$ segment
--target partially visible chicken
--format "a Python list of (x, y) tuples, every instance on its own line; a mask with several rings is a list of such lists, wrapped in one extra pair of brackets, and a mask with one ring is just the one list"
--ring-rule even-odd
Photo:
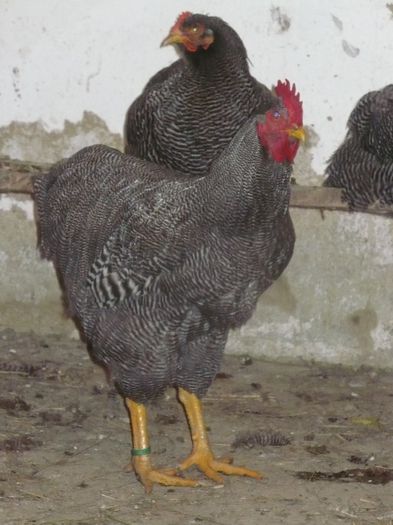
[(237, 33), (220, 18), (186, 12), (181, 14), (162, 45), (174, 45), (183, 57), (153, 76), (142, 93), (129, 108), (125, 123), (126, 153), (196, 176), (206, 174), (212, 162), (225, 147), (250, 116), (264, 113), (277, 102), (271, 91), (250, 76), (246, 50)]
[(348, 132), (344, 141), (330, 159), (326, 170), (327, 178), (322, 185), (343, 188), (343, 199), (348, 202), (351, 209), (365, 209), (374, 205), (385, 206), (393, 206), (393, 83), (378, 91), (372, 91), (363, 96), (357, 103), (348, 120)]
[(222, 482), (219, 472), (260, 478), (257, 472), (216, 460), (210, 448), (203, 421), (200, 399), (206, 392), (219, 369), (229, 330), (245, 323), (253, 313), (258, 297), (282, 272), (291, 258), (295, 237), (288, 209), (291, 165), (304, 134), (302, 126), (302, 105), (294, 87), (279, 82), (276, 88), (277, 106), (259, 118), (251, 117), (212, 166), (208, 176), (192, 178), (101, 145), (86, 148), (52, 169), (48, 176), (38, 176), (34, 182), (35, 198), (39, 222), (41, 253), (54, 263), (72, 313), (83, 331), (94, 360), (106, 367), (129, 408), (133, 437), (132, 465), (148, 492), (156, 482), (166, 485), (195, 486), (198, 482), (177, 476), (175, 471), (159, 471), (152, 467), (144, 404), (158, 395), (168, 386), (177, 387), (189, 421), (193, 443), (192, 454), (179, 466), (182, 471), (194, 464), (212, 480)]

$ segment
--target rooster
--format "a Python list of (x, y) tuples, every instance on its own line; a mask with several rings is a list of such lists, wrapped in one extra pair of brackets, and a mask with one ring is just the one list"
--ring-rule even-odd
[(304, 133), (302, 126), (302, 104), (296, 90), (287, 81), (276, 85), (277, 105), (262, 116), (250, 117), (212, 166), (207, 176), (193, 178), (102, 145), (88, 147), (55, 166), (48, 175), (35, 178), (34, 187), (42, 255), (53, 261), (63, 287), (70, 310), (82, 330), (94, 360), (106, 367), (129, 410), (132, 436), (132, 466), (148, 493), (154, 484), (196, 486), (198, 481), (184, 478), (173, 471), (155, 469), (151, 463), (145, 404), (170, 386), (176, 387), (190, 425), (193, 447), (191, 454), (178, 468), (184, 470), (195, 464), (207, 477), (217, 482), (223, 481), (218, 472), (260, 478), (259, 472), (217, 460), (210, 448), (203, 420), (201, 400), (219, 370), (229, 330), (243, 325), (253, 313), (258, 298), (284, 270), (291, 258), (295, 237), (288, 209), (292, 163)]
[(212, 162), (231, 140), (239, 129), (251, 115), (263, 114), (277, 102), (269, 89), (258, 82), (250, 75), (246, 50), (238, 34), (220, 18), (185, 12), (180, 15), (162, 45), (174, 45), (183, 57), (154, 75), (141, 94), (129, 108), (125, 123), (126, 153), (196, 176), (206, 174)]
[(393, 206), (393, 83), (378, 91), (372, 91), (364, 95), (358, 102), (350, 115), (348, 122), (348, 132), (346, 138), (330, 159), (326, 171), (327, 177), (323, 184), (325, 186), (343, 188), (343, 198), (349, 205), (350, 209), (366, 209), (375, 205), (384, 207)]

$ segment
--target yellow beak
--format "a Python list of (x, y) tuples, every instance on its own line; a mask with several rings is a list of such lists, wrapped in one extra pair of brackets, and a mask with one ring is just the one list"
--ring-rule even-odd
[(293, 137), (300, 141), (304, 142), (306, 138), (306, 133), (303, 127), (299, 127), (295, 126), (291, 128), (288, 131), (289, 136)]
[(162, 42), (160, 46), (161, 47), (177, 44), (183, 44), (185, 39), (184, 35), (180, 32), (174, 31), (176, 32), (171, 32)]

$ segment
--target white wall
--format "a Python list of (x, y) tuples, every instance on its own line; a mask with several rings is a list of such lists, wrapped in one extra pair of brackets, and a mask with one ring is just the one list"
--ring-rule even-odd
[[(0, 0), (0, 126), (7, 126), (13, 121), (30, 122), (41, 121), (48, 131), (63, 128), (64, 120), (79, 121), (84, 110), (92, 111), (102, 117), (113, 132), (121, 133), (125, 112), (129, 104), (139, 93), (152, 74), (175, 59), (174, 49), (159, 49), (160, 43), (181, 11), (207, 12), (222, 17), (237, 30), (244, 41), (253, 65), (252, 72), (260, 80), (269, 85), (278, 79), (287, 77), (296, 82), (304, 100), (305, 123), (313, 128), (321, 139), (311, 152), (313, 156), (312, 166), (317, 173), (322, 173), (325, 161), (344, 136), (345, 123), (349, 112), (358, 98), (364, 93), (393, 82), (393, 15), (385, 0), (279, 0), (270, 2), (262, 0), (205, 0), (171, 1), (148, 0)], [(279, 14), (291, 22), (287, 30), (281, 29)]]

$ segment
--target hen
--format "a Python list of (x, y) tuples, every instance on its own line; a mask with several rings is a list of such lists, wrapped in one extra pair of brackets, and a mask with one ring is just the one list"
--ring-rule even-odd
[(80, 326), (89, 345), (92, 358), (107, 368), (119, 392), (125, 398), (130, 414), (133, 441), (132, 465), (148, 492), (156, 482), (166, 485), (195, 486), (197, 481), (182, 478), (174, 472), (157, 470), (152, 467), (144, 404), (170, 386), (176, 386), (190, 425), (193, 447), (191, 455), (179, 466), (182, 471), (194, 464), (211, 479), (222, 482), (219, 473), (261, 477), (257, 472), (215, 460), (210, 449), (203, 421), (200, 399), (206, 392), (219, 369), (229, 329), (241, 326), (252, 314), (259, 296), (282, 272), (291, 258), (295, 236), (288, 210), (291, 165), (304, 134), (302, 126), (302, 102), (288, 82), (276, 85), (277, 105), (260, 118), (250, 117), (212, 166), (208, 176), (192, 178), (101, 145), (86, 148), (54, 167), (47, 176), (38, 176), (34, 183), (42, 255), (53, 261), (63, 287), (72, 314)]
[(330, 159), (326, 170), (327, 178), (322, 185), (343, 188), (343, 199), (348, 202), (351, 209), (365, 209), (374, 205), (385, 207), (393, 205), (393, 83), (378, 91), (372, 91), (364, 95), (358, 102), (350, 115), (348, 122), (348, 132), (344, 141)]
[(125, 123), (126, 152), (194, 176), (206, 174), (212, 162), (229, 142), (250, 116), (264, 113), (277, 102), (271, 91), (250, 75), (246, 50), (238, 34), (220, 18), (186, 12), (181, 14), (162, 45), (175, 45), (182, 58), (157, 73), (148, 83), (143, 92), (129, 108)]

